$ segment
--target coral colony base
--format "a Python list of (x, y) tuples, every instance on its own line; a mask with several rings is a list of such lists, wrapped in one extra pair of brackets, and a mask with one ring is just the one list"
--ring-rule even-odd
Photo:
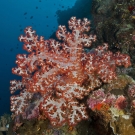
[[(14, 80), (10, 81), (11, 85), (10, 90), (12, 95), (10, 101), (11, 99), (11, 110), (16, 119), (16, 125), (19, 123), (18, 116), (22, 116), (23, 119), (30, 119), (34, 118), (43, 119), (48, 118), (53, 126), (60, 126), (66, 124), (73, 126), (82, 120), (88, 118), (88, 115), (86, 111), (87, 105), (79, 102), (86, 96), (90, 94), (93, 89), (101, 87), (102, 83), (111, 83), (117, 76), (115, 71), (117, 66), (122, 66), (127, 67), (131, 65), (129, 56), (125, 54), (118, 52), (114, 54), (108, 50), (108, 46), (106, 43), (87, 53), (84, 51), (84, 47), (91, 47), (92, 42), (96, 41), (96, 35), (90, 35), (86, 34), (90, 29), (90, 22), (86, 18), (82, 20), (73, 17), (68, 21), (70, 32), (68, 32), (65, 26), (59, 26), (56, 34), (58, 41), (53, 39), (45, 40), (42, 36), (40, 37), (37, 36), (35, 31), (30, 27), (25, 28), (25, 35), (21, 35), (19, 38), (20, 41), (24, 43), (23, 49), (29, 53), (27, 54), (19, 54), (18, 53), (16, 63), (18, 66), (12, 69), (12, 73), (22, 77), (21, 81)], [(88, 101), (88, 107), (94, 109), (95, 105), (93, 101), (96, 97), (99, 102), (103, 101), (108, 103), (110, 102), (109, 98), (115, 99), (116, 106), (120, 98), (124, 99), (121, 95), (117, 101), (113, 95), (107, 95), (100, 89), (94, 92), (93, 92)], [(20, 90), (20, 94), (18, 95), (13, 94), (18, 90)]]

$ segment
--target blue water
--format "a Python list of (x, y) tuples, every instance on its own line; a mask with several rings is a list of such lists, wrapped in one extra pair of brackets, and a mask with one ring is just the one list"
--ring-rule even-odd
[(16, 55), (24, 52), (26, 52), (22, 50), (22, 46), (23, 44), (18, 41), (18, 39), (19, 35), (24, 33), (23, 32), (24, 28), (28, 26), (32, 26), (36, 31), (38, 35), (43, 35), (47, 40), (53, 32), (56, 31), (58, 25), (56, 11), (59, 10), (66, 10), (73, 7), (76, 1), (77, 0), (0, 0), (0, 115), (1, 115), (5, 113), (10, 113), (10, 93), (9, 88), (10, 84), (10, 80), (16, 79), (18, 78), (17, 76), (12, 74), (11, 69), (17, 65), (15, 65)]

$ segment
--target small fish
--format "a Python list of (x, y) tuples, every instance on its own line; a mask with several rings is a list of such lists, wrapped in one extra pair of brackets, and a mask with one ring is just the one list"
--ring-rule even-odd
[(23, 14), (26, 15), (28, 13), (26, 12)]
[(10, 50), (12, 53), (13, 49), (13, 48), (11, 48)]
[(32, 19), (34, 17), (32, 16), (29, 18)]

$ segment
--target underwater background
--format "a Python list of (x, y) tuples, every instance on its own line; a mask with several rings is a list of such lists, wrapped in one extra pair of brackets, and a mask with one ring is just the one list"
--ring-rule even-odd
[[(5, 0), (1, 0), (0, 3), (0, 43), (1, 47), (0, 52), (0, 84), (0, 115), (4, 114), (5, 113), (10, 113), (10, 93), (9, 89), (10, 85), (10, 80), (12, 80), (18, 78), (17, 76), (12, 74), (12, 68), (16, 66), (15, 65), (16, 55), (19, 54), (25, 53), (27, 52), (22, 49), (23, 44), (19, 42), (18, 38), (22, 33), (23, 35), (25, 27), (30, 26), (34, 29), (35, 29), (39, 36), (44, 36), (46, 40), (47, 39), (57, 30), (59, 20), (59, 24), (63, 24), (67, 23), (67, 20), (69, 20), (71, 16), (76, 16), (85, 17), (84, 12), (82, 15), (81, 10), (82, 4), (91, 3), (91, 0), (85, 0), (85, 2), (82, 0), (50, 0)], [(59, 15), (62, 11), (66, 11), (64, 17), (59, 17)], [(75, 5), (76, 2), (76, 7)], [(90, 16), (89, 14), (88, 17)]]
[(135, 0), (0, 0), (0, 63), (0, 135), (129, 135), (135, 135)]

